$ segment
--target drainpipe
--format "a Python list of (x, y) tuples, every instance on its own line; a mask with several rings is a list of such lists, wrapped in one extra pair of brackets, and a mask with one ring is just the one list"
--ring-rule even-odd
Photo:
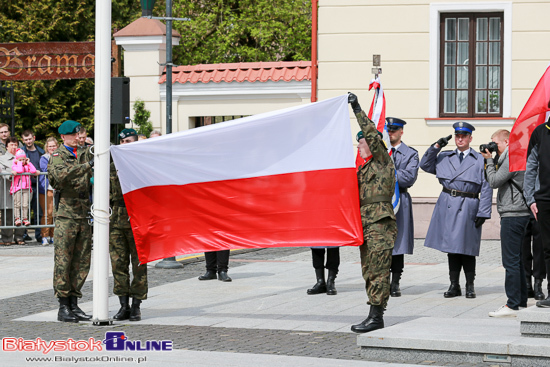
[(317, 37), (318, 25), (318, 0), (312, 0), (312, 43), (311, 69), (311, 102), (317, 102), (317, 81), (318, 71), (317, 51), (317, 43), (318, 41)]

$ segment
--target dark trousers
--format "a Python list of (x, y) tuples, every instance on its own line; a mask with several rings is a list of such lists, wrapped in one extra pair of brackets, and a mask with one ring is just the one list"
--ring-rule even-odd
[(399, 273), (399, 274), (403, 273), (404, 265), (404, 254), (400, 254), (402, 255), (392, 255), (392, 259), (390, 271), (392, 273)]
[[(40, 224), (43, 216), (42, 210), (39, 204), (38, 195), (38, 190), (35, 188), (37, 187), (35, 183), (32, 184), (33, 189), (31, 195), (31, 200), (30, 204), (31, 216), (30, 220), (32, 225), (36, 225)], [(41, 228), (36, 228), (35, 231), (35, 237), (38, 242), (41, 238)]]
[(531, 217), (527, 226), (526, 229), (523, 241), (522, 252), (522, 259), (525, 271), (526, 277), (533, 277), (536, 279), (544, 279), (547, 275), (542, 242), (539, 225), (537, 221), (534, 217)]
[[(541, 202), (536, 202), (538, 211), (537, 218), (539, 224), (542, 243), (546, 268), (550, 270), (550, 202)], [(548, 285), (548, 289), (550, 292), (550, 285)]]
[(205, 252), (205, 256), (206, 266), (207, 271), (220, 272), (228, 272), (228, 264), (229, 260), (230, 250), (219, 250), (221, 251)]
[(333, 271), (338, 272), (340, 261), (339, 247), (334, 248), (326, 248), (326, 265), (325, 262), (325, 248), (311, 248), (312, 254), (313, 267), (316, 269), (323, 269), (325, 268)]
[(468, 255), (460, 254), (453, 254), (449, 253), (448, 256), (449, 272), (455, 272), (460, 273), (461, 269), (464, 269), (464, 273), (475, 273), (476, 263), (476, 257)]
[(517, 310), (519, 306), (526, 307), (527, 303), (527, 286), (525, 280), (525, 271), (522, 262), (522, 247), (525, 230), (529, 221), (529, 216), (523, 216), (521, 217), (502, 217), (500, 223), (501, 228), (500, 233), (501, 240), (502, 262), (505, 269), (505, 291), (508, 298), (507, 302), (507, 306), (512, 309)]

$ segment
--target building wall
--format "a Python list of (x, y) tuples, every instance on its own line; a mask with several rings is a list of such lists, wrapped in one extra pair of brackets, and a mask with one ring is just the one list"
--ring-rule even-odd
[[(443, 121), (434, 116), (434, 100), (437, 96), (438, 65), (437, 36), (434, 43), (434, 29), (438, 29), (438, 11), (487, 11), (496, 9), (505, 11), (504, 28), (504, 62), (505, 103), (503, 119), (482, 120), (468, 119), (476, 128), (471, 146), (477, 150), (480, 144), (488, 142), (493, 132), (501, 128), (511, 129), (512, 125), (550, 61), (550, 23), (545, 15), (550, 14), (550, 2), (541, 0), (497, 1), (464, 1), (378, 0), (319, 0), (319, 99), (325, 99), (351, 91), (357, 94), (363, 109), (368, 110), (374, 94), (368, 91), (368, 86), (373, 76), (371, 72), (373, 54), (381, 54), (381, 79), (386, 98), (386, 115), (405, 119), (407, 124), (404, 130), (403, 141), (417, 149), (421, 157), (428, 147), (441, 137), (452, 133), (452, 123), (459, 120)], [(423, 213), (430, 213), (434, 205), (428, 199), (437, 197), (441, 189), (435, 177), (420, 170), (417, 183), (408, 191), (420, 203)], [(498, 238), (498, 214), (494, 207), (492, 223), (484, 227), (484, 238)], [(359, 130), (354, 118), (351, 122), (352, 131)], [(455, 144), (451, 141), (446, 149), (455, 149)], [(416, 235), (422, 237), (423, 232), (417, 231)], [(427, 227), (419, 224), (418, 228)]]

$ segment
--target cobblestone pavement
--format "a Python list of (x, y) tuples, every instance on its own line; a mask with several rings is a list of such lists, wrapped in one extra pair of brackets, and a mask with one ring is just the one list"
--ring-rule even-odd
[[(127, 323), (100, 327), (85, 323), (74, 324), (54, 322), (41, 322), (13, 321), (18, 318), (54, 309), (58, 306), (52, 291), (48, 290), (8, 298), (0, 300), (0, 335), (4, 337), (9, 336), (32, 340), (38, 336), (45, 340), (65, 339), (86, 340), (91, 337), (102, 340), (107, 330), (122, 330), (134, 340), (153, 340), (172, 339), (175, 349), (184, 349), (188, 350), (301, 356), (349, 360), (362, 360), (355, 334), (340, 332), (317, 332), (213, 327), (209, 326), (165, 325), (155, 325)], [(235, 269), (252, 261), (272, 260), (294, 258), (310, 259), (310, 249), (298, 248), (275, 248), (258, 250), (245, 250), (233, 252), (231, 258), (230, 269)], [(183, 269), (171, 270), (150, 267), (148, 275), (150, 288), (196, 277), (204, 271), (204, 262), (202, 257), (185, 260)], [(446, 263), (446, 255), (430, 249), (423, 248), (421, 240), (417, 240), (415, 254), (405, 258), (407, 264)], [(478, 263), (500, 263), (499, 241), (484, 241), (481, 255), (478, 259)], [(83, 288), (84, 297), (81, 302), (91, 301), (92, 281), (88, 281)], [(348, 251), (342, 261), (358, 261), (353, 252)], [(412, 361), (420, 365), (429, 365), (434, 363), (429, 361)], [(24, 250), (32, 252), (33, 244), (28, 244)], [(467, 364), (447, 364), (447, 366), (474, 366)], [(110, 278), (110, 291), (112, 295), (112, 278)], [(189, 296), (182, 294), (182, 300)], [(11, 250), (16, 250), (17, 246), (12, 246)], [(4, 249), (0, 249), (1, 258)]]

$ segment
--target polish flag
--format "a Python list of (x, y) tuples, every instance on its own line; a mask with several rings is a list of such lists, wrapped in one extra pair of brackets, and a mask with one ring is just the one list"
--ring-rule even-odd
[(111, 153), (117, 169), (132, 227), (140, 261), (144, 263), (181, 254), (242, 248), (332, 246), (361, 245), (363, 240), (358, 191), (347, 99), (346, 95), (324, 101), (207, 126), (123, 145), (111, 147)]
[(518, 171), (522, 171), (526, 169), (527, 150), (531, 134), (537, 126), (545, 122), (548, 118), (548, 114), (550, 110), (550, 64), (533, 91), (526, 104), (514, 124), (509, 139), (509, 148), (510, 172)]

